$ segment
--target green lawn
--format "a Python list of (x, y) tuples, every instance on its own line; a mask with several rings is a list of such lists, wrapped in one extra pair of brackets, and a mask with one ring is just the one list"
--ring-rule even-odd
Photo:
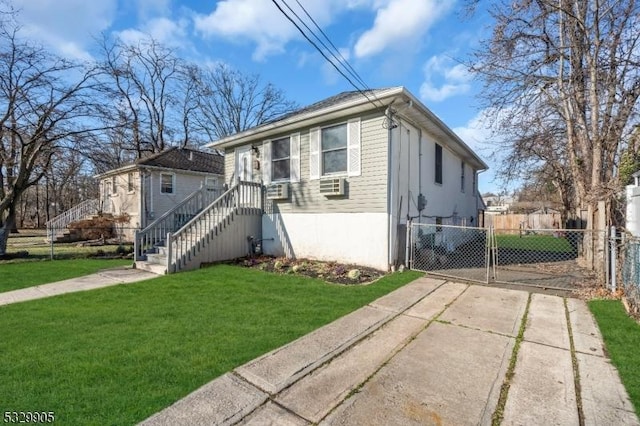
[(0, 292), (3, 292), (67, 279), (81, 276), (91, 274), (103, 269), (132, 264), (132, 260), (120, 259), (104, 260), (106, 259), (77, 259), (73, 260), (35, 261), (26, 262), (6, 263), (0, 263)]
[(496, 237), (498, 248), (504, 248), (525, 250), (546, 252), (563, 253), (572, 253), (572, 246), (566, 238), (558, 238), (551, 235), (525, 235), (521, 236), (517, 235), (501, 235), (497, 234)]
[(589, 307), (595, 317), (604, 339), (606, 348), (611, 359), (618, 371), (638, 415), (640, 414), (640, 325), (627, 315), (621, 302), (610, 300), (594, 300), (589, 302)]
[(130, 425), (142, 420), (218, 376), (268, 351), (293, 340), (356, 309), (422, 275), (412, 271), (389, 275), (368, 286), (341, 286), (303, 277), (276, 275), (256, 270), (226, 265), (217, 266), (163, 277), (130, 285), (119, 286), (0, 307), (0, 328), (2, 335), (0, 354), (2, 377), (0, 388), (2, 411), (55, 411), (56, 424)]

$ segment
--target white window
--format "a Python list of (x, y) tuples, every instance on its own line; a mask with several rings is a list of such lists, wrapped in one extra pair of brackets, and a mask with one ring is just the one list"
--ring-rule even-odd
[(128, 174), (127, 181), (127, 188), (128, 192), (133, 192), (134, 190), (134, 174), (133, 172), (129, 172)]
[(165, 173), (161, 173), (160, 176), (160, 192), (164, 194), (171, 194), (173, 193), (174, 181), (174, 176), (173, 174)]
[(465, 165), (464, 161), (461, 161), (461, 173), (460, 188), (461, 192), (465, 193)]
[(347, 146), (347, 123), (321, 129), (321, 153), (322, 175), (341, 174), (346, 173), (348, 169)]
[(300, 134), (296, 133), (289, 136), (272, 140), (268, 140), (263, 142), (262, 154), (263, 158), (263, 180), (265, 184), (269, 184), (273, 181), (283, 182), (284, 181), (295, 183), (300, 181)]
[(290, 159), (291, 149), (291, 144), (290, 137), (280, 138), (271, 142), (271, 171), (272, 173), (271, 180), (276, 181), (289, 180), (291, 173), (291, 163)]
[(116, 194), (117, 192), (117, 183), (116, 176), (112, 176), (111, 181), (111, 192), (112, 194)]
[(209, 177), (205, 177), (205, 187), (209, 190), (216, 189), (218, 185), (218, 179), (217, 177), (207, 176)]
[(361, 151), (360, 126), (360, 119), (355, 119), (344, 123), (322, 128), (311, 129), (309, 140), (310, 179), (318, 179), (322, 176), (342, 175), (357, 176), (361, 175), (361, 162), (360, 155)]

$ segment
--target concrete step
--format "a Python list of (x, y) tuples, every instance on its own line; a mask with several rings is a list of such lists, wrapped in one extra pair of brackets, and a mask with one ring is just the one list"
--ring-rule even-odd
[(147, 258), (146, 263), (165, 265), (166, 265), (167, 260), (167, 256), (161, 253), (147, 253)]
[(166, 274), (166, 266), (163, 264), (157, 264), (151, 263), (144, 261), (135, 261), (135, 268), (146, 271), (151, 272), (158, 275), (162, 275)]

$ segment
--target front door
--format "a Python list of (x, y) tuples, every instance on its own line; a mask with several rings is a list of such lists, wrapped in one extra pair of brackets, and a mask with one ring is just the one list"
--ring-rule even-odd
[(251, 146), (236, 148), (236, 175), (239, 181), (252, 181), (252, 153)]

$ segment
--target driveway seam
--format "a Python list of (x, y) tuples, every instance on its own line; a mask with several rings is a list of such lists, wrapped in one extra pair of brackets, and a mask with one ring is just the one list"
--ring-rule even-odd
[(585, 424), (585, 419), (582, 404), (581, 383), (578, 362), (575, 349), (572, 326), (570, 318), (570, 314), (568, 306), (567, 299), (563, 297), (563, 302), (565, 310), (565, 314), (569, 338), (571, 358), (572, 362), (574, 377), (574, 383), (579, 425), (584, 426)]
[(532, 298), (532, 293), (528, 293), (527, 301), (518, 333), (515, 339), (515, 342), (507, 371), (501, 389), (497, 405), (492, 417), (492, 426), (497, 426), (502, 423), (504, 416), (504, 411), (511, 384), (515, 371), (518, 355), (522, 342), (524, 342), (524, 334), (527, 326), (529, 310)]

